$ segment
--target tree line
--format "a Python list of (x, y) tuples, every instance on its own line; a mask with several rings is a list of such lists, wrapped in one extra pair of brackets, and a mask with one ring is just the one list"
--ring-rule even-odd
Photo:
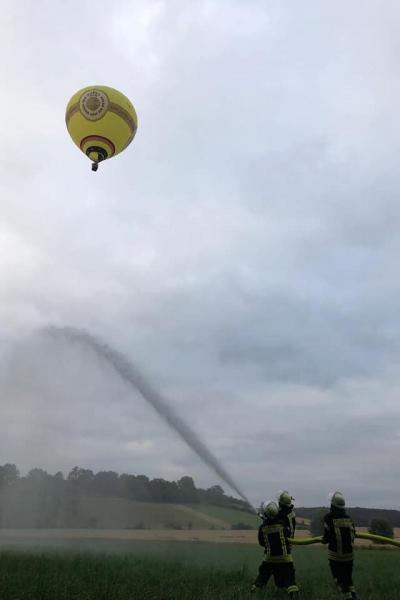
[(65, 476), (61, 471), (52, 475), (40, 468), (32, 469), (23, 477), (15, 464), (6, 464), (0, 467), (0, 527), (73, 527), (77, 520), (80, 499), (85, 496), (114, 497), (140, 502), (170, 503), (179, 504), (202, 504), (232, 508), (244, 511), (250, 510), (245, 502), (225, 494), (222, 486), (216, 485), (206, 489), (197, 488), (191, 476), (182, 477), (177, 481), (170, 481), (160, 478), (151, 479), (144, 475), (122, 474), (112, 471), (94, 471), (76, 466)]
[[(381, 509), (357, 507), (350, 507), (345, 510), (353, 519), (357, 527), (370, 527), (372, 519), (375, 519), (387, 521), (394, 527), (400, 527), (400, 511), (392, 509)], [(311, 521), (315, 520), (317, 522), (320, 517), (320, 515), (328, 512), (330, 508), (316, 507), (309, 507), (307, 508), (296, 508), (296, 513), (300, 516), (310, 519)]]
[[(377, 516), (372, 516), (370, 515), (382, 514), (382, 511), (371, 509), (362, 509), (359, 508), (347, 510), (347, 513), (352, 517), (356, 527), (367, 527), (369, 533), (392, 538), (394, 537), (394, 528), (392, 523), (387, 517)], [(312, 536), (320, 536), (324, 534), (324, 517), (328, 510), (329, 509), (320, 509), (314, 513), (310, 523), (310, 532)], [(370, 518), (369, 522), (365, 524), (365, 513), (361, 522), (356, 520), (356, 512), (362, 510), (367, 510)], [(398, 511), (391, 511), (387, 510), (386, 513), (395, 513)]]

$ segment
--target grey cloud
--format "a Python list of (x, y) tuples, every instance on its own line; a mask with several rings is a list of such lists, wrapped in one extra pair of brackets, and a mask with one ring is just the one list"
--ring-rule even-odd
[[(356, 314), (317, 303), (284, 295), (278, 296), (255, 298), (248, 303), (248, 312), (242, 317), (240, 330), (231, 330), (222, 344), (220, 356), (222, 361), (235, 363), (252, 362), (258, 365), (262, 376), (268, 379), (308, 383), (312, 385), (333, 385), (348, 377), (366, 376), (382, 369), (390, 362), (398, 361), (398, 343), (388, 333), (386, 329), (388, 323), (373, 314), (363, 318)], [(390, 315), (386, 315), (389, 323)]]

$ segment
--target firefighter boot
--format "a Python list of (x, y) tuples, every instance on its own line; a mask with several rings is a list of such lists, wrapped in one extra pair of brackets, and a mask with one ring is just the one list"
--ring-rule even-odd
[(337, 593), (341, 594), (342, 593), (342, 589), (339, 583), (337, 578), (334, 578), (333, 582)]
[(299, 589), (297, 585), (292, 585), (287, 588), (287, 592), (289, 596), (290, 599), (295, 599), (297, 600), (298, 598)]

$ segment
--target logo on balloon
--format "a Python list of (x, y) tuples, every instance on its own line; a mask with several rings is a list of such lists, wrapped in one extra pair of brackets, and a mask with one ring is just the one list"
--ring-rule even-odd
[(82, 113), (84, 117), (92, 121), (95, 121), (103, 117), (107, 111), (109, 103), (107, 95), (102, 91), (96, 89), (92, 89), (85, 92), (81, 97), (79, 103), (80, 112)]

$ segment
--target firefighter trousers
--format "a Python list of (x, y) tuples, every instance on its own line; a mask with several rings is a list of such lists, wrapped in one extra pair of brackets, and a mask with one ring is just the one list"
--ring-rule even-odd
[(340, 588), (343, 594), (343, 598), (347, 600), (355, 597), (355, 588), (354, 588), (352, 575), (353, 569), (353, 560), (344, 562), (331, 560), (329, 562), (332, 575), (334, 579)]
[(272, 575), (274, 577), (275, 585), (279, 588), (283, 588), (291, 595), (299, 591), (295, 579), (295, 569), (292, 562), (278, 563), (272, 563), (265, 561), (260, 564), (258, 576), (255, 582), (255, 585), (260, 588), (266, 586)]

